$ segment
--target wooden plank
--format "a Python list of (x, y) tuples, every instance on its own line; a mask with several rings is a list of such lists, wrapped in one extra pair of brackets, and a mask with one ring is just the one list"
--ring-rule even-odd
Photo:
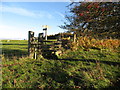
[(42, 44), (45, 42), (52, 42), (49, 44), (53, 45), (51, 44), (58, 45), (56, 44), (61, 44), (62, 42), (50, 41), (43, 41), (41, 42), (32, 42), (29, 44), (34, 45), (48, 45), (46, 44)]
[(42, 50), (42, 52), (55, 52), (57, 50)]
[(62, 46), (54, 46), (54, 48), (60, 48)]
[(40, 41), (43, 42), (56, 42), (54, 41)]
[(57, 43), (61, 43), (61, 41), (49, 41), (46, 40), (42, 41), (39, 42), (50, 42)]

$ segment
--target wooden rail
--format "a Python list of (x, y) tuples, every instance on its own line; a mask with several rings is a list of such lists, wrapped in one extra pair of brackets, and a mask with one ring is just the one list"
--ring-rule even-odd
[(37, 59), (37, 55), (38, 57), (41, 53), (42, 56), (42, 53), (49, 53), (49, 54), (53, 52), (55, 52), (61, 49), (62, 45), (62, 41), (60, 41), (59, 37), (57, 41), (45, 40), (44, 41), (43, 33), (39, 33), (38, 37), (34, 37), (34, 32), (30, 31), (29, 30), (28, 37), (28, 50), (29, 56), (35, 59)]

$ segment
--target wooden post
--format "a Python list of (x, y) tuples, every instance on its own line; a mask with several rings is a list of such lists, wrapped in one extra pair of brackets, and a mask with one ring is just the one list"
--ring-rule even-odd
[(32, 42), (33, 42), (34, 32), (30, 31), (28, 33), (28, 55), (30, 56), (32, 52), (31, 48), (32, 49), (31, 41)]
[(77, 38), (76, 33), (74, 33), (74, 35), (73, 40), (75, 44), (76, 41), (76, 36)]
[(38, 42), (39, 42), (43, 40), (43, 33), (39, 33), (38, 38)]
[(47, 29), (46, 27), (45, 34), (45, 40), (47, 40)]
[(45, 40), (47, 40), (47, 28), (42, 29), (45, 31)]
[(37, 48), (35, 47), (34, 55), (34, 59), (37, 59)]
[(58, 39), (57, 37), (58, 41), (61, 41), (61, 34), (62, 33), (58, 34)]
[(43, 33), (39, 33), (38, 36), (38, 50), (39, 54), (43, 53), (41, 51), (42, 48), (41, 48), (43, 44)]

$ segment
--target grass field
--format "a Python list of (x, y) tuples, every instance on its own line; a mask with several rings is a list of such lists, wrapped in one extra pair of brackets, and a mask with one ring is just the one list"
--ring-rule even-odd
[(8, 59), (15, 57), (19, 58), (25, 56), (29, 55), (28, 54), (28, 50), (27, 47), (28, 49), (27, 40), (2, 40), (2, 53), (5, 57), (6, 58), (10, 58)]
[(36, 60), (27, 57), (27, 41), (25, 40), (13, 40), (8, 42), (7, 40), (3, 40), (2, 42), (3, 42), (2, 48), (4, 56), (2, 56), (2, 63), (3, 67), (2, 69), (2, 73), (3, 81), (2, 79), (3, 87), (4, 88), (30, 88), (51, 89), (99, 89), (106, 89), (119, 90), (120, 88), (120, 52), (119, 50), (116, 52), (106, 49), (101, 50), (91, 49), (89, 51), (85, 51), (81, 49), (80, 50), (72, 51), (69, 50), (65, 51), (63, 55), (58, 58), (60, 59), (55, 60), (51, 59), (51, 60), (40, 57)]

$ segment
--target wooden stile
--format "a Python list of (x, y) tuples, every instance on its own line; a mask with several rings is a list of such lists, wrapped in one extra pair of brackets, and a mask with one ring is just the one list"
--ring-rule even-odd
[(62, 46), (61, 37), (59, 34), (57, 41), (53, 41), (45, 40), (44, 36), (43, 38), (43, 33), (39, 33), (38, 36), (39, 37), (34, 37), (34, 32), (33, 31), (29, 31), (28, 34), (28, 50), (29, 56), (35, 59), (37, 59), (37, 58), (38, 55), (42, 55), (42, 53), (46, 54), (44, 53), (48, 54), (53, 53), (54, 51), (54, 53), (61, 49)]

